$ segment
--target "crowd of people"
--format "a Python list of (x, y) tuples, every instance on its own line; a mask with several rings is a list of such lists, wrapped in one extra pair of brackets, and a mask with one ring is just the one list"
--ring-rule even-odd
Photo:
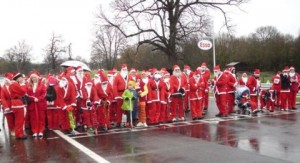
[(6, 73), (4, 83), (1, 89), (1, 101), (10, 132), (17, 139), (26, 139), (27, 137), (24, 132), (24, 126), (31, 129), (33, 137), (43, 137), (45, 129), (52, 130), (59, 130), (72, 135), (75, 128), (81, 127), (88, 132), (97, 134), (98, 129), (106, 131), (113, 127), (143, 127), (163, 123), (169, 123), (185, 120), (185, 112), (190, 113), (193, 120), (203, 119), (209, 108), (209, 91), (213, 92), (219, 112), (216, 117), (225, 117), (234, 112), (235, 94), (237, 86), (246, 86), (250, 91), (249, 96), (243, 96), (244, 100), (250, 107), (253, 115), (265, 108), (272, 112), (276, 106), (281, 110), (296, 109), (296, 98), (299, 88), (299, 76), (295, 71), (295, 67), (286, 67), (272, 78), (272, 86), (266, 90), (261, 90), (260, 70), (256, 69), (251, 77), (244, 73), (238, 78), (234, 67), (228, 67), (222, 72), (220, 66), (215, 66), (213, 72), (214, 78), (204, 62), (193, 72), (189, 66), (185, 65), (182, 72), (178, 65), (174, 65), (171, 73), (164, 68), (158, 69), (154, 68), (138, 72), (135, 68), (129, 68), (123, 63), (119, 72), (115, 69), (106, 71), (98, 70), (92, 78), (90, 72), (84, 71), (82, 67), (70, 67), (57, 75), (49, 74), (44, 77), (38, 72), (32, 71), (27, 77), (20, 73)]

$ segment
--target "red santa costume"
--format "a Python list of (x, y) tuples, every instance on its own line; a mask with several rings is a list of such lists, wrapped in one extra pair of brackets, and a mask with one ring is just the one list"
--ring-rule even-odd
[(56, 91), (58, 86), (57, 87), (58, 82), (56, 78), (53, 76), (48, 76), (48, 84), (46, 97), (47, 109), (46, 113), (47, 117), (47, 121), (48, 129), (51, 130), (55, 130), (59, 129), (59, 125), (58, 112), (56, 101), (57, 101), (57, 95)]
[(79, 65), (76, 69), (76, 81), (75, 88), (77, 93), (76, 100), (77, 100), (76, 107), (74, 111), (75, 117), (76, 123), (77, 121), (77, 126), (82, 124), (82, 119), (81, 110), (81, 100), (83, 97), (82, 92), (83, 90), (87, 79), (84, 74), (83, 68), (80, 66)]
[(282, 111), (285, 110), (285, 111), (289, 109), (288, 100), (288, 99), (290, 92), (291, 83), (290, 78), (288, 74), (289, 74), (289, 68), (287, 67), (285, 67), (282, 74), (280, 75), (281, 81), (280, 80), (281, 86), (280, 95), (281, 103), (281, 107), (280, 107)]
[[(257, 107), (258, 103), (258, 98), (260, 86), (260, 81), (259, 77), (260, 75), (260, 71), (261, 70), (257, 69), (254, 71), (254, 75), (249, 77), (246, 85), (249, 88), (250, 92), (250, 99), (254, 104), (255, 102)], [(252, 110), (255, 114), (258, 110), (257, 108), (253, 110)]]
[(123, 102), (122, 95), (126, 88), (127, 88), (128, 80), (128, 72), (127, 65), (123, 63), (121, 69), (120, 74), (116, 75), (116, 76), (114, 80), (113, 87), (113, 92), (115, 93), (114, 98), (116, 101), (116, 109), (115, 107), (116, 113), (116, 121), (119, 127), (122, 121), (122, 114), (124, 113), (122, 109), (121, 108)]
[(233, 113), (234, 102), (235, 100), (235, 95), (236, 87), (238, 83), (236, 79), (235, 72), (234, 74), (233, 67), (229, 68), (227, 69), (229, 70), (227, 70), (229, 74), (228, 73), (229, 77), (228, 85), (227, 94), (228, 92), (227, 97), (227, 101), (228, 113)]
[(65, 76), (64, 75), (60, 75), (59, 78), (59, 86), (56, 91), (57, 97), (56, 104), (57, 102), (58, 113), (59, 121), (61, 125), (61, 130), (64, 131), (68, 131), (71, 129), (70, 124), (70, 120), (68, 116), (68, 111), (72, 111), (76, 106), (76, 90), (73, 84), (71, 83), (72, 81)]
[(276, 75), (272, 77), (271, 82), (272, 80), (272, 87), (274, 88), (275, 94), (275, 98), (274, 96), (275, 100), (275, 104), (276, 106), (280, 106), (280, 94), (281, 86), (280, 79), (281, 81), (280, 77), (281, 71), (278, 71)]
[(9, 87), (11, 83), (12, 77), (13, 79), (13, 74), (9, 73), (5, 73), (4, 85), (3, 86), (1, 89), (1, 96), (2, 108), (4, 112), (5, 117), (7, 122), (10, 133), (14, 136), (15, 126), (15, 117), (11, 108), (11, 97), (9, 89)]
[(147, 108), (149, 114), (147, 115), (148, 119), (149, 119), (148, 124), (154, 124), (159, 123), (160, 115), (161, 111), (160, 94), (161, 86), (163, 86), (159, 83), (163, 82), (161, 80), (161, 75), (157, 69), (152, 69), (153, 73), (153, 78), (150, 78), (148, 84), (148, 89), (149, 87), (148, 94), (148, 99), (149, 107)]
[(170, 88), (170, 73), (166, 71), (164, 71), (163, 74), (163, 82), (161, 82), (161, 89), (160, 93), (161, 105), (160, 122), (161, 123), (165, 123), (171, 121), (171, 119), (170, 112), (171, 114), (170, 107), (170, 99), (171, 95)]
[(105, 130), (109, 129), (111, 127), (110, 124), (111, 120), (110, 119), (110, 115), (111, 105), (113, 98), (113, 91), (112, 87), (104, 73), (102, 73), (101, 76), (102, 82), (96, 85), (97, 93), (98, 96), (101, 102), (100, 105), (97, 110), (98, 119), (100, 126), (101, 127)]
[(210, 73), (211, 75), (209, 68), (208, 70), (207, 65), (204, 61), (201, 65), (200, 69), (201, 71), (202, 78), (204, 79), (205, 87), (203, 91), (203, 98), (202, 100), (203, 110), (206, 112), (208, 108), (209, 100), (209, 87), (211, 83), (210, 82)]
[[(116, 121), (116, 113), (117, 115), (116, 108), (116, 103), (117, 105), (115, 98), (114, 94), (115, 96), (117, 93), (118, 92), (114, 92), (114, 88), (112, 91), (113, 91), (111, 104), (110, 105), (110, 121), (113, 123), (117, 122)], [(107, 77), (108, 81), (112, 88), (114, 81), (115, 78), (114, 73), (116, 73), (112, 70), (111, 70), (107, 72)]]
[(14, 125), (15, 127), (15, 135), (16, 139), (25, 139), (27, 138), (24, 133), (23, 129), (24, 123), (24, 115), (25, 105), (21, 99), (21, 98), (25, 96), (27, 91), (26, 89), (27, 88), (20, 85), (25, 82), (23, 78), (21, 73), (14, 73), (13, 76), (13, 80), (14, 80), (9, 87), (9, 91), (11, 96), (11, 108), (13, 112), (15, 119)]
[(274, 103), (275, 105), (275, 97), (274, 99), (275, 92), (273, 86), (271, 86), (270, 89), (266, 90), (262, 90), (261, 93), (261, 107), (266, 109), (270, 111), (270, 112), (274, 112), (275, 107)]
[(190, 89), (191, 115), (193, 120), (202, 119), (203, 109), (202, 101), (203, 97), (203, 91), (205, 88), (205, 84), (204, 79), (205, 78), (201, 77), (201, 72), (197, 70), (194, 74), (194, 76), (189, 79), (190, 81)]
[(178, 65), (174, 65), (173, 68), (173, 74), (170, 79), (171, 89), (171, 94), (172, 116), (172, 121), (176, 121), (177, 113), (177, 107), (178, 109), (178, 117), (181, 121), (185, 120), (184, 115), (184, 100), (185, 92), (187, 85), (185, 78), (184, 78)]
[(291, 84), (289, 98), (289, 108), (295, 110), (296, 110), (296, 97), (299, 90), (299, 75), (295, 72), (295, 68), (294, 67), (290, 67), (290, 71), (289, 75)]
[(28, 110), (30, 115), (30, 119), (31, 129), (33, 134), (33, 138), (38, 136), (42, 138), (45, 127), (45, 118), (46, 108), (47, 106), (45, 96), (46, 98), (46, 89), (45, 85), (38, 79), (40, 78), (39, 73), (35, 72), (31, 72), (29, 77), (29, 81), (27, 89), (27, 93), (29, 97), (30, 101), (29, 105), (28, 106)]
[[(93, 106), (100, 104), (99, 99), (97, 95), (97, 91), (95, 86), (94, 86), (92, 81), (91, 79), (87, 79), (85, 83), (84, 89), (82, 91), (83, 98), (81, 100), (81, 107), (83, 116), (83, 120), (84, 128), (88, 128), (90, 130), (93, 128), (97, 128), (97, 123), (96, 108)], [(95, 117), (92, 116), (96, 115), (95, 116)]]
[(214, 81), (215, 90), (215, 94), (217, 106), (219, 110), (219, 113), (215, 116), (220, 117), (226, 117), (228, 114), (227, 105), (227, 87), (228, 87), (227, 83), (229, 80), (229, 73), (227, 72), (222, 72), (221, 73), (220, 68), (218, 65), (214, 67), (215, 80)]
[(184, 76), (186, 81), (187, 81), (187, 88), (185, 93), (184, 102), (184, 107), (186, 108), (183, 108), (187, 111), (190, 110), (190, 98), (189, 94), (190, 90), (188, 89), (190, 89), (189, 84), (189, 79), (193, 76), (193, 72), (190, 70), (190, 66), (186, 65), (184, 65), (184, 69), (183, 76)]

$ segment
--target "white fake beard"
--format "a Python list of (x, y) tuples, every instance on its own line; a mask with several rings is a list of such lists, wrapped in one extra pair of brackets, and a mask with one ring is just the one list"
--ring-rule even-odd
[(174, 76), (179, 77), (181, 76), (181, 72), (174, 72), (176, 71), (173, 72)]
[(66, 81), (62, 81), (62, 79), (59, 83), (59, 87), (63, 88), (64, 87), (68, 84), (67, 83)]
[(80, 73), (76, 74), (76, 75), (80, 82), (81, 81), (83, 80), (83, 76), (85, 76), (81, 73)]
[(95, 86), (96, 84), (100, 83), (100, 79), (99, 78), (95, 78), (94, 81)]
[(294, 77), (295, 76), (295, 72), (290, 72), (289, 75), (290, 77)]
[(103, 85), (103, 83), (101, 86), (104, 91), (108, 88), (107, 87), (108, 84)]
[(126, 78), (128, 75), (128, 71), (121, 71), (120, 74), (122, 77), (122, 78)]
[(148, 83), (149, 79), (150, 78), (143, 78), (142, 80), (146, 85)]
[(113, 84), (114, 76), (107, 76), (108, 80), (110, 84)]
[(92, 86), (85, 86), (86, 91), (87, 89), (88, 97), (90, 97)]
[(168, 83), (170, 80), (170, 78), (165, 78), (164, 81), (166, 83)]
[(248, 80), (248, 77), (242, 77), (242, 81), (246, 84)]

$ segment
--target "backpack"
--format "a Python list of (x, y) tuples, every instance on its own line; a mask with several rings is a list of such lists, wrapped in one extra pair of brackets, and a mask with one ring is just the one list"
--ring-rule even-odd
[(54, 86), (50, 86), (47, 88), (46, 99), (48, 101), (55, 101), (56, 97), (56, 92)]

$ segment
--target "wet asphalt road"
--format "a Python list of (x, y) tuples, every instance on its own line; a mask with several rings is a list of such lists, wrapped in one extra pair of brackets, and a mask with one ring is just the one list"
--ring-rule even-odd
[[(157, 163), (174, 162), (182, 163), (209, 162), (235, 163), (246, 162), (272, 163), (283, 162), (300, 162), (300, 111), (267, 113), (262, 114), (257, 117), (242, 117), (234, 115), (226, 119), (214, 118), (217, 111), (212, 99), (209, 113), (204, 120), (198, 121), (191, 121), (189, 117), (186, 122), (180, 122), (173, 124), (169, 124), (140, 129), (136, 128), (132, 130), (128, 129), (114, 129), (106, 133), (101, 133), (96, 136), (89, 135), (85, 133), (79, 133), (76, 137), (69, 138), (74, 140), (110, 162), (139, 162), (148, 163), (153, 162)], [(13, 162), (97, 162), (92, 157), (74, 146), (52, 131), (47, 131), (44, 139), (35, 139), (30, 136), (27, 140), (22, 141), (11, 138), (1, 124), (0, 141), (0, 163)]]

